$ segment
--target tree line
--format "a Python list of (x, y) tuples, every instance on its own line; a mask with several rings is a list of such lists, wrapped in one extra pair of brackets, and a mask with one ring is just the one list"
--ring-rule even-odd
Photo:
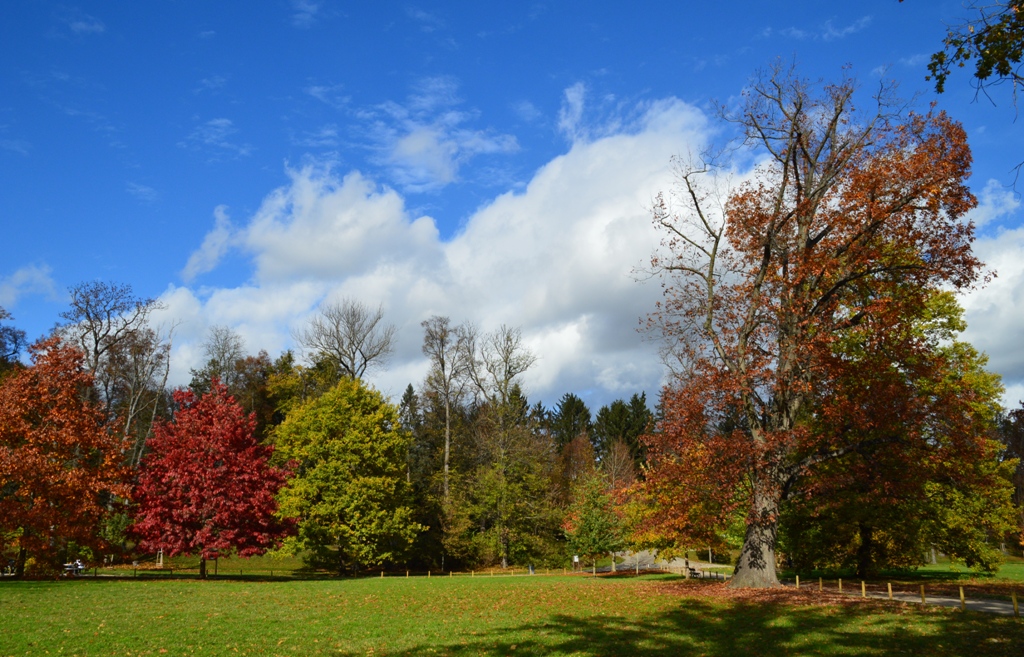
[(4, 324), (3, 378), (0, 382), (0, 527), (4, 552), (16, 573), (51, 571), (72, 557), (127, 559), (156, 552), (196, 555), (204, 575), (206, 560), (230, 552), (251, 556), (273, 548), (304, 554), (313, 565), (346, 572), (399, 565), (428, 569), (562, 563), (577, 546), (567, 517), (583, 481), (609, 491), (632, 484), (643, 461), (642, 435), (653, 427), (653, 416), (642, 393), (600, 408), (595, 418), (580, 397), (567, 393), (552, 410), (527, 400), (520, 379), (534, 362), (517, 328), (505, 327), (484, 335), (468, 324), (453, 326), (448, 318), (432, 317), (423, 323), (423, 351), (431, 364), (429, 376), (394, 405), (360, 379), (366, 372), (385, 365), (396, 329), (383, 321), (383, 313), (351, 300), (325, 304), (295, 340), (307, 350), (301, 363), (294, 353), (248, 355), (242, 337), (227, 327), (212, 327), (202, 347), (205, 360), (185, 389), (167, 389), (172, 332), (150, 326), (157, 301), (135, 297), (129, 286), (88, 282), (70, 290), (71, 306), (51, 335), (29, 346), (30, 366), (16, 360), (26, 341), (23, 332)]

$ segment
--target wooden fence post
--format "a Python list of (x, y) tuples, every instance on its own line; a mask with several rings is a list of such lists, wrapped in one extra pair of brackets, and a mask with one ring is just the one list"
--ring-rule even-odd
[(823, 578), (821, 577), (819, 577), (819, 591), (823, 591)]
[(800, 588), (800, 580), (799, 575), (796, 575), (796, 585), (795, 583), (796, 589), (798, 589)]
[(962, 612), (966, 612), (966, 605), (963, 585), (959, 587), (959, 592)]
[(920, 591), (922, 604), (926, 604), (925, 586), (922, 584), (920, 587)]
[(889, 600), (893, 600), (892, 586), (890, 581), (887, 584), (888, 598)]
[(862, 580), (861, 582), (862, 598), (866, 598), (866, 586), (865, 581)]
[(842, 580), (840, 577), (838, 580), (838, 589), (841, 594), (842, 592)]
[(1017, 597), (1016, 590), (1012, 590), (1011, 593), (1012, 602), (1013, 604), (1014, 616), (1018, 618), (1020, 617), (1018, 605), (1018, 601)]

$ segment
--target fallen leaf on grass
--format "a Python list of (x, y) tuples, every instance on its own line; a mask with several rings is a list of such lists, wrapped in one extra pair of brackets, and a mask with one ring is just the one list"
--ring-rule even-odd
[(676, 582), (672, 583), (651, 583), (644, 587), (660, 593), (681, 597), (764, 604), (830, 606), (878, 603), (876, 601), (825, 591), (821, 592), (809, 589), (798, 590), (787, 587), (764, 589), (742, 589), (730, 588), (725, 582), (711, 583), (689, 582)]

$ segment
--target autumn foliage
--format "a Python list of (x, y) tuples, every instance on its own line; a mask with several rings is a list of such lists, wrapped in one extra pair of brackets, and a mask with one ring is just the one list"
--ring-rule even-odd
[(179, 390), (173, 395), (177, 406), (173, 421), (158, 425), (147, 445), (150, 452), (143, 460), (135, 493), (138, 509), (132, 532), (141, 539), (140, 549), (154, 551), (162, 548), (168, 555), (193, 554), (201, 556), (201, 573), (205, 574), (205, 561), (221, 552), (233, 551), (242, 556), (261, 554), (279, 542), (287, 533), (289, 526), (278, 519), (275, 496), (286, 480), (287, 470), (267, 464), (274, 448), (261, 445), (254, 438), (255, 418), (245, 413), (228, 393), (226, 386), (215, 380), (209, 392), (198, 398), (191, 390)]
[(81, 546), (98, 546), (96, 531), (113, 496), (126, 496), (129, 491), (123, 462), (126, 445), (106, 423), (102, 409), (83, 394), (93, 385), (92, 376), (84, 370), (82, 352), (62, 344), (58, 338), (48, 338), (30, 347), (32, 366), (16, 371), (0, 384), (0, 540), (18, 547), (18, 574), (23, 574), (26, 558), (32, 556), (42, 565), (56, 566), (70, 540)]
[(742, 509), (746, 514), (746, 533), (733, 586), (775, 586), (775, 547), (782, 504), (815, 467), (869, 444), (886, 444), (899, 458), (913, 460), (929, 453), (929, 440), (948, 428), (962, 445), (980, 439), (973, 427), (929, 426), (926, 414), (943, 406), (924, 382), (935, 378), (939, 361), (926, 357), (934, 347), (912, 328), (937, 290), (969, 288), (978, 280), (980, 264), (972, 253), (973, 225), (963, 217), (976, 203), (966, 184), (972, 160), (963, 129), (942, 113), (899, 115), (891, 101), (879, 96), (876, 113), (855, 112), (853, 81), (817, 88), (778, 68), (754, 83), (742, 112), (727, 117), (745, 129), (749, 143), (767, 156), (754, 179), (731, 190), (719, 212), (720, 183), (702, 183), (715, 169), (701, 162), (680, 172), (679, 211), (663, 197), (654, 209), (655, 222), (665, 233), (664, 247), (652, 264), (667, 277), (665, 301), (655, 316), (675, 355), (678, 378), (663, 394), (664, 421), (647, 440), (650, 469), (643, 491), (661, 510), (652, 520), (665, 535), (700, 537)]

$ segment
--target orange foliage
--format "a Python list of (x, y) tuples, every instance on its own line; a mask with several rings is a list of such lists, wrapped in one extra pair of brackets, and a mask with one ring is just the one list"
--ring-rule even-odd
[(62, 344), (58, 338), (49, 338), (30, 347), (33, 365), (10, 376), (0, 386), (0, 529), (19, 549), (19, 567), (28, 554), (53, 561), (69, 539), (81, 545), (97, 545), (97, 528), (106, 512), (105, 503), (113, 496), (128, 496), (123, 455), (127, 445), (105, 422), (102, 410), (97, 404), (89, 402), (85, 393), (92, 385), (92, 376), (82, 368), (82, 352)]

